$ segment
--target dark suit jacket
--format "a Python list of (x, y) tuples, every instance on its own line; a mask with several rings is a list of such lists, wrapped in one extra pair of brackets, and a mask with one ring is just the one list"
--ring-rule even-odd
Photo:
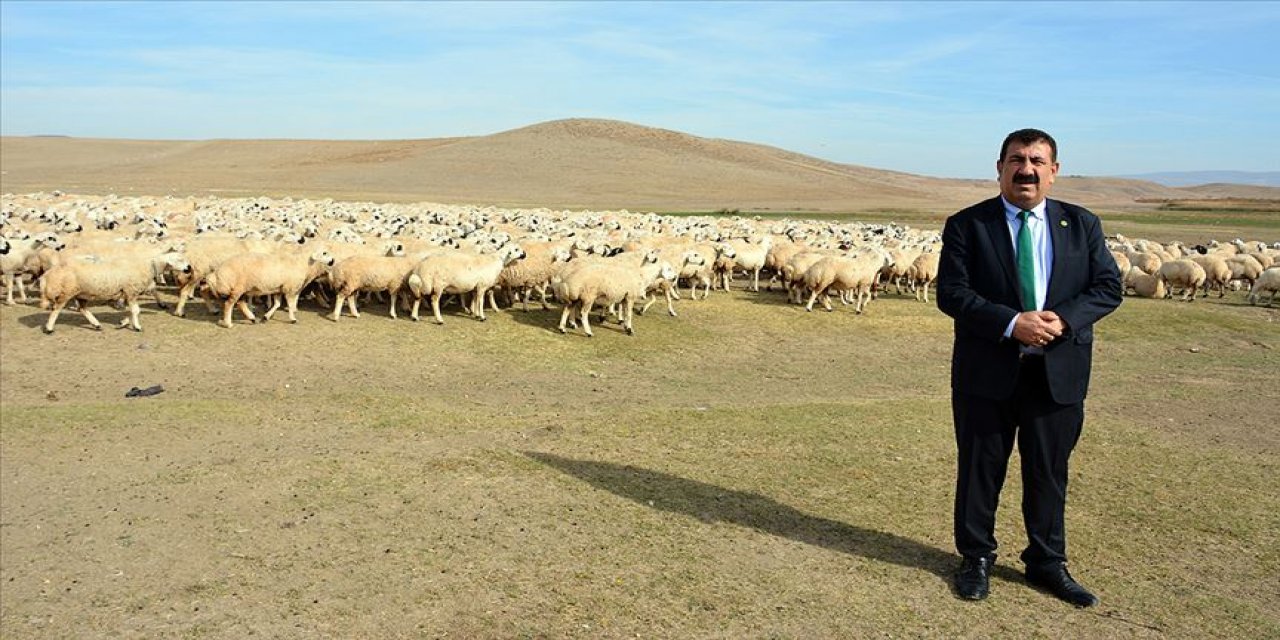
[[(1001, 199), (997, 197), (972, 206), (949, 217), (945, 224), (937, 283), (938, 308), (954, 319), (955, 338), (952, 362), (952, 391), (1000, 400), (1010, 397), (1014, 390), (1020, 365), (1018, 341), (1002, 337), (1007, 326), (1021, 308), (1013, 245)], [(1121, 282), (1116, 264), (1107, 247), (1099, 219), (1085, 208), (1048, 199), (1046, 212), (1053, 257), (1044, 309), (1056, 312), (1065, 322), (1069, 330), (1045, 347), (1045, 367), (1053, 400), (1061, 405), (1081, 402), (1086, 395), (1090, 373), (1094, 323), (1115, 309), (1121, 303)]]

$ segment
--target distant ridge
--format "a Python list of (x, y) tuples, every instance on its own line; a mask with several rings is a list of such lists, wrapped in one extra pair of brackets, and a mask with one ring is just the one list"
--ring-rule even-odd
[(1280, 187), (1280, 171), (1257, 172), (1235, 171), (1186, 171), (1184, 172), (1169, 172), (1151, 173), (1122, 176), (1131, 179), (1144, 180), (1171, 187), (1189, 187), (1206, 185), (1229, 184), (1275, 187)]
[[(544, 122), (483, 136), (428, 139), (361, 141), (299, 140), (239, 140), (163, 141), (28, 137), (6, 137), (0, 145), (0, 190), (17, 193), (58, 189), (68, 192), (138, 195), (292, 196), (377, 201), (424, 201), (535, 207), (691, 211), (724, 209), (786, 211), (852, 211), (901, 208), (947, 212), (996, 194), (995, 180), (943, 179), (834, 162), (760, 144), (712, 138), (613, 120), (577, 118)], [(1053, 191), (1058, 198), (1088, 205), (1149, 206), (1137, 202), (1208, 196), (1144, 181), (1118, 178), (1063, 177)], [(1280, 198), (1280, 189), (1232, 186), (1215, 189), (1211, 197)]]

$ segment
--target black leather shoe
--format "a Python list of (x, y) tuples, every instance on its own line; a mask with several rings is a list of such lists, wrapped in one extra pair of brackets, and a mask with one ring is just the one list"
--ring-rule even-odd
[(984, 600), (989, 594), (989, 578), (996, 559), (995, 553), (987, 556), (973, 557), (964, 557), (960, 566), (955, 575), (954, 583), (957, 594), (960, 598), (968, 600)]
[(1073, 579), (1067, 570), (1065, 563), (1058, 563), (1040, 567), (1027, 567), (1026, 576), (1029, 582), (1048, 591), (1058, 598), (1080, 608), (1095, 606), (1099, 602), (1098, 598)]

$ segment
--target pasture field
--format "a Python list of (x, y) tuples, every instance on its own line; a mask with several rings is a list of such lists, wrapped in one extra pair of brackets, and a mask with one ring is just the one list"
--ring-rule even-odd
[[(678, 319), (652, 308), (629, 338), (610, 323), (593, 338), (557, 334), (558, 310), (494, 313), (486, 324), (447, 311), (445, 326), (389, 319), (383, 305), (366, 305), (361, 318), (332, 323), (313, 305), (303, 307), (299, 321), (219, 328), (197, 303), (182, 320), (147, 306), (141, 334), (109, 328), (122, 312), (95, 308), (107, 329), (94, 333), (76, 313), (64, 313), (53, 336), (39, 330), (47, 314), (31, 305), (0, 308), (0, 635), (5, 638), (172, 637), (520, 638), (1177, 637), (1259, 638), (1280, 636), (1280, 384), (1280, 310), (1247, 306), (1241, 293), (1185, 303), (1130, 299), (1099, 325), (1086, 429), (1074, 459), (1068, 510), (1072, 572), (1102, 597), (1098, 608), (1078, 611), (1025, 584), (1016, 557), (1022, 546), (1018, 473), (1011, 472), (999, 521), (1001, 556), (988, 602), (961, 602), (951, 595), (951, 509), (954, 457), (948, 390), (950, 322), (934, 305), (885, 294), (862, 317), (839, 305), (833, 314), (786, 305), (780, 292), (738, 290), (678, 304)], [(126, 390), (159, 384), (166, 390), (152, 397), (124, 398)]]
[[(1179, 241), (1192, 245), (1211, 241), (1228, 242), (1236, 238), (1274, 242), (1280, 237), (1280, 201), (1227, 201), (1226, 205), (1207, 200), (1173, 201), (1157, 205), (1123, 207), (1090, 207), (1103, 221), (1105, 232), (1112, 237), (1118, 233), (1133, 238), (1142, 238), (1164, 243)], [(947, 217), (955, 212), (955, 208), (877, 208), (847, 212), (747, 210), (736, 213), (744, 217), (759, 217), (765, 220), (808, 219), (837, 223), (849, 222), (894, 223), (927, 229), (941, 229)], [(725, 210), (696, 212), (669, 212), (665, 215), (722, 215)]]

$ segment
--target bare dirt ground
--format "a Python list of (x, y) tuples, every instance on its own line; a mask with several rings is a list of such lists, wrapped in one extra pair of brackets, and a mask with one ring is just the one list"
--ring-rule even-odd
[[(1017, 477), (1013, 473), (999, 524), (1004, 550), (991, 601), (976, 606), (951, 597), (950, 507), (953, 453), (946, 384), (950, 324), (933, 306), (890, 295), (873, 303), (868, 314), (803, 312), (774, 293), (737, 291), (679, 305), (680, 317), (645, 315), (630, 338), (609, 324), (594, 339), (554, 332), (557, 311), (503, 311), (484, 324), (452, 312), (443, 326), (390, 319), (381, 308), (334, 324), (308, 306), (299, 321), (218, 328), (197, 304), (184, 320), (150, 309), (142, 332), (92, 329), (69, 313), (50, 337), (39, 332), (46, 313), (28, 305), (0, 308), (0, 635), (7, 637), (852, 637), (876, 635), (1086, 637), (1265, 637), (1280, 632), (1274, 577), (1280, 569), (1280, 501), (1272, 488), (1280, 460), (1279, 391), (1268, 382), (1280, 360), (1280, 311), (1242, 305), (1239, 295), (1194, 304), (1129, 299), (1100, 329), (1089, 421), (1073, 470), (1070, 524), (1074, 573), (1101, 593), (1102, 608), (1079, 612), (1026, 585), (1018, 571)], [(154, 397), (124, 398), (126, 390), (159, 384), (166, 390)], [(98, 316), (109, 325), (120, 313), (103, 307)]]

